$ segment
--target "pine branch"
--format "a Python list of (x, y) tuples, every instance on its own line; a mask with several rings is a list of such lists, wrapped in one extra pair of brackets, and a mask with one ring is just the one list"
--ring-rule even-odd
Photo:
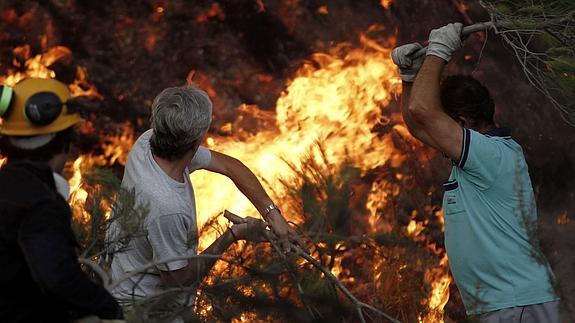
[[(348, 299), (350, 299), (355, 306), (361, 322), (365, 323), (364, 312), (363, 314), (364, 309), (368, 309), (390, 321), (396, 323), (400, 322), (376, 307), (359, 301), (345, 286), (342, 282), (337, 279), (330, 270), (323, 266), (318, 261), (302, 250), (300, 246), (290, 243), (290, 249), (293, 250), (295, 255), (304, 259), (323, 273), (327, 278), (331, 282), (341, 290)], [(266, 231), (264, 233), (276, 252), (286, 261), (285, 253), (283, 253), (277, 243), (277, 238), (273, 236), (270, 232)], [(225, 217), (234, 224), (243, 223), (245, 220), (241, 217), (226, 210), (224, 213), (224, 217)], [(300, 293), (304, 293), (300, 286), (298, 286)]]

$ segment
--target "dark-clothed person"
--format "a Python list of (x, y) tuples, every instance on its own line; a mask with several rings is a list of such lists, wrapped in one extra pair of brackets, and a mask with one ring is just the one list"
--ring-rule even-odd
[(67, 106), (71, 95), (66, 85), (51, 79), (35, 79), (29, 78), (17, 83), (14, 87), (0, 86), (0, 153), (9, 160), (0, 170), (0, 322), (69, 322), (76, 319), (96, 316), (102, 319), (123, 319), (122, 310), (113, 297), (101, 286), (91, 281), (80, 268), (75, 250), (77, 246), (71, 227), (71, 211), (67, 201), (69, 193), (68, 183), (60, 174), (66, 162), (72, 158), (70, 148), (74, 133), (73, 126), (82, 121), (78, 114), (70, 112)]

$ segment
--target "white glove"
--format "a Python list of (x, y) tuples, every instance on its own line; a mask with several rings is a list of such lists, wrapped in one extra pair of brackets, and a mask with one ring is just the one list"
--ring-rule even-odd
[(419, 70), (423, 63), (424, 57), (423, 55), (419, 57), (412, 57), (416, 52), (423, 47), (418, 43), (411, 43), (394, 48), (392, 52), (392, 59), (395, 64), (399, 67), (400, 71), (400, 75), (401, 79), (405, 82), (414, 82), (416, 76)]
[(462, 46), (461, 36), (461, 32), (463, 25), (460, 23), (451, 23), (438, 29), (435, 29), (430, 32), (429, 39), (429, 43), (426, 54), (427, 56), (432, 55), (442, 58), (447, 62), (451, 59), (452, 53)]

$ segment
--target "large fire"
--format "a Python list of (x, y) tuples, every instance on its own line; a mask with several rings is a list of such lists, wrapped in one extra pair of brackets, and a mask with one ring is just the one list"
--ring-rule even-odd
[[(372, 130), (384, 117), (399, 119), (400, 115), (385, 113), (386, 109), (393, 95), (397, 93), (399, 82), (395, 67), (389, 57), (389, 50), (365, 48), (350, 51), (345, 57), (341, 58), (334, 54), (315, 54), (313, 60), (320, 66), (303, 65), (276, 103), (276, 129), (263, 131), (253, 135), (241, 135), (242, 139), (226, 137), (208, 136), (207, 141), (209, 147), (240, 159), (253, 170), (267, 185), (268, 192), (274, 192), (274, 198), (280, 205), (285, 193), (281, 185), (277, 185), (279, 179), (294, 182), (299, 181), (288, 164), (300, 167), (302, 158), (310, 156), (319, 162), (325, 155), (330, 166), (336, 169), (350, 160), (355, 166), (366, 171), (385, 164), (389, 160), (394, 164), (400, 164), (408, 157), (393, 146), (390, 135), (380, 136)], [(257, 215), (256, 211), (247, 200), (227, 178), (206, 172), (197, 172), (191, 175), (196, 191), (200, 226), (212, 216), (226, 209), (241, 215)], [(451, 281), (447, 268), (447, 255), (443, 256), (439, 267), (430, 269), (426, 274), (426, 280), (433, 288), (427, 303), (431, 313), (421, 321), (430, 322), (442, 321), (443, 308), (449, 299), (449, 285)], [(375, 182), (367, 203), (371, 212), (370, 223), (374, 230), (387, 230), (389, 225), (377, 216), (376, 210), (386, 197), (378, 187), (386, 184)], [(215, 233), (201, 237), (200, 249), (207, 247), (215, 238)], [(290, 219), (297, 222), (301, 215), (284, 208), (283, 212)], [(339, 263), (342, 259), (336, 259), (333, 273), (337, 276), (341, 271)], [(394, 130), (405, 134), (407, 129), (400, 127)], [(375, 267), (385, 265), (382, 261), (376, 260)], [(317, 143), (321, 144), (324, 150), (317, 149)]]
[[(269, 193), (274, 191), (275, 199), (280, 205), (284, 193), (277, 180), (298, 181), (288, 164), (301, 168), (300, 159), (309, 154), (319, 162), (322, 157), (316, 144), (321, 143), (330, 166), (336, 168), (341, 166), (345, 160), (351, 160), (356, 166), (366, 170), (383, 164), (390, 158), (399, 163), (405, 157), (390, 144), (388, 136), (380, 137), (371, 129), (382, 119), (382, 109), (388, 104), (399, 81), (388, 52), (356, 50), (351, 52), (343, 59), (325, 54), (316, 54), (314, 60), (320, 64), (320, 69), (304, 64), (278, 100), (276, 111), (276, 128), (241, 138), (209, 136), (206, 141), (210, 148), (228, 154), (241, 160), (266, 182)], [(227, 209), (235, 213), (245, 215), (257, 215), (256, 211), (245, 197), (224, 177), (203, 172), (197, 172), (192, 175), (198, 202), (199, 226), (211, 216)], [(205, 248), (214, 239), (214, 235), (201, 238), (201, 247)], [(288, 209), (283, 209), (284, 214), (290, 219), (297, 220), (299, 216)], [(209, 201), (218, 201), (217, 205)]]
[[(304, 64), (289, 83), (277, 102), (275, 113), (264, 112), (253, 106), (241, 106), (241, 112), (257, 119), (266, 119), (274, 121), (272, 126), (253, 134), (234, 128), (232, 124), (226, 124), (225, 132), (234, 134), (226, 137), (209, 134), (206, 139), (206, 144), (209, 148), (228, 154), (241, 160), (257, 174), (280, 207), (286, 194), (284, 186), (278, 184), (280, 180), (296, 183), (301, 180), (292, 169), (302, 167), (301, 160), (305, 157), (319, 161), (326, 159), (332, 169), (338, 170), (346, 161), (365, 172), (387, 163), (398, 166), (409, 157), (393, 145), (391, 133), (382, 135), (373, 130), (378, 124), (390, 119), (399, 120), (400, 115), (386, 111), (393, 96), (398, 94), (400, 81), (395, 68), (389, 57), (389, 50), (367, 43), (363, 49), (335, 48), (330, 54), (315, 54), (312, 59), (314, 63)], [(200, 171), (191, 175), (196, 194), (199, 228), (211, 217), (226, 209), (243, 216), (256, 216), (257, 212), (231, 182), (222, 176)], [(71, 164), (73, 175), (70, 180), (72, 194), (70, 202), (74, 208), (76, 218), (87, 221), (89, 216), (82, 208), (88, 195), (82, 186), (82, 172), (95, 166), (105, 166), (115, 163), (124, 164), (130, 147), (135, 139), (132, 126), (127, 122), (116, 135), (101, 136), (102, 155), (82, 155)], [(0, 82), (13, 85), (26, 76), (37, 77), (56, 77), (55, 73), (49, 67), (53, 62), (70, 56), (71, 52), (65, 47), (52, 48), (42, 55), (30, 56), (30, 48), (22, 47), (15, 50), (13, 54), (26, 57), (26, 72), (15, 72), (4, 78), (0, 78)], [(431, 314), (419, 320), (429, 322), (442, 320), (443, 309), (449, 297), (449, 285), (451, 281), (447, 268), (447, 258), (444, 254), (439, 267), (429, 269), (424, 278), (431, 287), (431, 292), (426, 302)], [(370, 213), (368, 220), (372, 232), (386, 232), (390, 230), (389, 224), (378, 216), (376, 210), (387, 198), (396, 193), (381, 190), (387, 183), (375, 181), (365, 204)], [(87, 95), (98, 98), (103, 98), (86, 79), (87, 73), (86, 69), (78, 67), (76, 81), (69, 86), (75, 96)], [(200, 249), (206, 248), (217, 236), (215, 231), (200, 236)], [(414, 221), (406, 228), (414, 239), (418, 239), (421, 224)], [(302, 216), (284, 206), (283, 212), (288, 219), (298, 223)], [(341, 258), (337, 258), (332, 272), (338, 277), (341, 272)], [(374, 272), (386, 263), (382, 258), (374, 260)], [(406, 129), (401, 126), (396, 126), (391, 130), (406, 135)], [(355, 279), (346, 279), (344, 283), (351, 284)], [(347, 52), (342, 58), (339, 52)], [(403, 174), (394, 174), (399, 178)]]

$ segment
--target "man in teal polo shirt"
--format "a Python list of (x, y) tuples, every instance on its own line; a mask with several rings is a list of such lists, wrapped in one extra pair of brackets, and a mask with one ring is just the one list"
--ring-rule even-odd
[(456, 23), (431, 31), (426, 57), (417, 58), (410, 56), (422, 47), (416, 43), (401, 46), (393, 50), (392, 58), (399, 67), (403, 82), (402, 113), (407, 126), (412, 135), (424, 143), (437, 149), (453, 161), (452, 171), (448, 181), (444, 183), (443, 211), (445, 222), (445, 243), (453, 276), (460, 291), (468, 315), (479, 315), (480, 322), (559, 322), (558, 298), (552, 287), (553, 273), (535, 242), (537, 214), (532, 186), (522, 149), (511, 137), (509, 130), (496, 127), (493, 120), (494, 104), (487, 89), (471, 76), (451, 76), (440, 82), (442, 71), (454, 51), (461, 46), (461, 24)]

